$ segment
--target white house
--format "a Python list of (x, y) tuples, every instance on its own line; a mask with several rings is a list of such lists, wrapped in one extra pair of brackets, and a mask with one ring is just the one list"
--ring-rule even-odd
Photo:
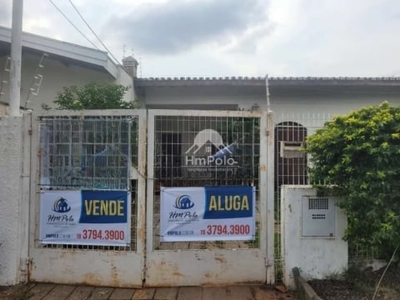
[[(373, 78), (350, 77), (271, 77), (269, 81), (269, 90), (272, 110), (277, 114), (288, 113), (330, 113), (339, 114), (368, 105), (376, 104), (386, 100), (394, 104), (400, 104), (400, 77)], [(134, 78), (135, 86), (138, 97), (149, 108), (202, 109), (239, 109), (250, 110), (255, 104), (265, 110), (267, 105), (266, 92), (266, 79), (261, 77), (254, 78), (244, 77), (228, 77), (224, 78)]]
[[(53, 102), (58, 93), (62, 91), (63, 87), (74, 85), (83, 85), (93, 82), (113, 82), (132, 87), (125, 95), (125, 100), (130, 101), (134, 100), (134, 94), (132, 77), (123, 67), (112, 60), (106, 52), (32, 34), (27, 33), (23, 33), (22, 40), (23, 49), (22, 54), (21, 87), (21, 107), (31, 108), (35, 111), (41, 111), (43, 103), (53, 107), (55, 106)], [(9, 64), (11, 37), (11, 29), (0, 26), (0, 103), (3, 104), (3, 113), (5, 113), (5, 107), (9, 100)]]
[[(378, 104), (385, 100), (395, 105), (400, 105), (400, 78), (269, 78), (270, 103), (268, 108), (267, 95), (266, 78), (137, 78), (136, 73), (137, 61), (131, 57), (124, 59), (123, 66), (113, 62), (105, 52), (30, 34), (23, 34), (23, 43), (21, 98), (21, 105), (40, 113), (43, 104), (52, 106), (57, 93), (67, 86), (82, 85), (92, 82), (113, 82), (132, 87), (125, 97), (126, 101), (138, 100), (142, 107), (164, 109), (241, 110), (265, 110), (269, 108), (275, 112), (275, 135), (276, 139), (275, 182), (278, 188), (283, 184), (307, 184), (307, 158), (303, 152), (297, 151), (307, 136), (335, 114), (342, 114), (367, 105)], [(31, 130), (21, 117), (0, 117), (0, 153), (9, 153), (0, 157), (0, 213), (1, 227), (0, 284), (14, 284), (27, 276), (29, 263), (28, 248), (30, 221), (29, 188), (30, 161), (23, 158), (36, 159), (34, 155), (30, 156), (29, 147), (24, 147), (24, 142), (30, 138)], [(2, 94), (0, 101), (3, 105), (0, 115), (6, 112), (8, 101), (8, 57), (10, 53), (11, 30), (0, 26), (0, 87)], [(192, 140), (183, 142), (189, 135), (181, 139), (172, 134), (181, 133), (164, 128), (165, 138), (161, 144), (172, 145), (172, 154), (189, 150)], [(174, 165), (180, 164), (181, 156), (168, 154)], [(173, 173), (165, 173), (166, 177), (178, 176)], [(215, 143), (220, 144), (215, 134)], [(209, 134), (211, 128), (207, 128)]]
[[(307, 184), (307, 158), (298, 151), (307, 137), (335, 115), (344, 114), (364, 106), (373, 105), (388, 101), (393, 105), (400, 105), (400, 77), (375, 78), (347, 77), (273, 77), (268, 80), (270, 109), (274, 112), (276, 149), (276, 162), (275, 167), (276, 183), (283, 184)], [(242, 77), (227, 77), (225, 78), (135, 78), (134, 82), (138, 101), (148, 108), (165, 109), (240, 110), (267, 109), (267, 98), (266, 79), (261, 77), (254, 78)]]

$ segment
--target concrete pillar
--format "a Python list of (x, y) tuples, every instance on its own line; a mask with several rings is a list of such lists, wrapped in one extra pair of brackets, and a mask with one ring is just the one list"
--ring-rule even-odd
[(22, 228), (22, 223), (27, 224), (28, 220), (22, 221), (21, 218), (24, 210), (21, 206), (22, 202), (22, 182), (23, 138), (23, 117), (18, 117), (0, 116), (0, 286), (9, 285), (14, 285), (20, 281), (21, 253), (23, 245), (21, 234), (25, 229)]

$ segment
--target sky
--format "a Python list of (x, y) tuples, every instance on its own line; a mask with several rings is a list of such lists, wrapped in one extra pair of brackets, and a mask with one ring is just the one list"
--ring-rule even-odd
[[(400, 6), (397, 0), (117, 0), (25, 0), (23, 24), (24, 31), (86, 46), (93, 47), (55, 8), (52, 2), (100, 49), (105, 50), (72, 7), (72, 2), (114, 57), (120, 62), (122, 58), (133, 54), (139, 62), (139, 77), (187, 77), (252, 76), (345, 76), (400, 76)], [(0, 26), (11, 27), (12, 0), (0, 0)]]

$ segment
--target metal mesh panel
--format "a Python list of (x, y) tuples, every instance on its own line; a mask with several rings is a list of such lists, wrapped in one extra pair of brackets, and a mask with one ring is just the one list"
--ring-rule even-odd
[(85, 117), (70, 116), (66, 117), (44, 117), (40, 119), (40, 179), (39, 190), (131, 190), (131, 245), (127, 247), (107, 246), (84, 246), (52, 244), (41, 245), (36, 236), (35, 243), (37, 247), (73, 249), (71, 248), (105, 250), (136, 250), (136, 244), (137, 180), (130, 180), (131, 169), (137, 167), (138, 157), (138, 121), (137, 117), (127, 116), (89, 116)]
[(43, 188), (60, 189), (104, 189), (108, 190), (115, 189), (128, 189), (128, 176), (131, 148), (131, 119), (120, 117), (93, 117), (81, 119), (72, 117), (66, 118), (41, 119), (41, 184)]
[[(258, 175), (260, 151), (260, 119), (252, 117), (218, 117), (196, 116), (156, 116), (155, 121), (154, 175), (154, 228), (153, 244), (155, 250), (190, 249), (218, 249), (259, 248), (259, 232), (258, 227), (260, 215), (258, 201), (260, 197), (256, 196), (256, 219), (257, 229), (255, 241), (226, 241), (192, 242), (180, 242), (168, 243), (160, 242), (160, 187), (181, 187), (243, 185), (251, 185), (258, 186)], [(232, 165), (225, 164), (223, 160), (210, 162), (206, 158), (219, 151), (223, 151), (229, 149), (229, 156), (239, 163)]]

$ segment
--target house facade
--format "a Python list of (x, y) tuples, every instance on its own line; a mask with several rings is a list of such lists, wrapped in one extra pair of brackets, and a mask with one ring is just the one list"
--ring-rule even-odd
[[(279, 218), (280, 203), (273, 193), (278, 192), (281, 184), (307, 184), (307, 159), (301, 148), (306, 138), (336, 114), (342, 114), (364, 106), (378, 104), (385, 100), (394, 105), (400, 105), (400, 78), (270, 78), (268, 84), (264, 78), (136, 78), (137, 61), (130, 57), (124, 60), (124, 66), (114, 63), (105, 52), (24, 33), (22, 63), (21, 106), (32, 109), (37, 113), (43, 112), (43, 105), (54, 106), (53, 101), (63, 87), (94, 82), (113, 82), (132, 87), (125, 97), (126, 101), (136, 100), (141, 108), (154, 109), (177, 109), (180, 113), (163, 111), (137, 112), (137, 174), (129, 178), (138, 182), (136, 222), (131, 233), (133, 241), (129, 251), (83, 251), (79, 248), (72, 249), (60, 244), (53, 249), (42, 246), (37, 237), (39, 204), (37, 171), (41, 168), (36, 155), (41, 138), (37, 122), (21, 117), (0, 118), (0, 152), (9, 153), (0, 157), (0, 198), (13, 201), (1, 201), (0, 218), (5, 225), (1, 227), (0, 284), (13, 284), (30, 277), (68, 283), (76, 281), (97, 285), (107, 282), (111, 285), (130, 286), (134, 277), (136, 284), (142, 284), (145, 271), (155, 286), (159, 282), (169, 285), (176, 284), (176, 278), (192, 278), (187, 284), (199, 283), (190, 276), (195, 269), (209, 284), (208, 277), (214, 279), (227, 270), (235, 278), (245, 268), (252, 271), (253, 277), (246, 276), (248, 281), (266, 278), (272, 283), (274, 256), (274, 226), (281, 222), (274, 218), (274, 200), (277, 207), (275, 217)], [(191, 244), (194, 248), (171, 249), (160, 240), (158, 224), (160, 216), (160, 187), (176, 187), (218, 185), (259, 186), (257, 182), (268, 181), (268, 187), (273, 186), (269, 179), (274, 178), (275, 188), (260, 188), (258, 202), (261, 207), (257, 222), (268, 225), (259, 228), (260, 245), (249, 243), (229, 243), (213, 245), (213, 251), (208, 251), (209, 244)], [(0, 69), (2, 93), (0, 112), (6, 113), (8, 97), (8, 58), (10, 51), (11, 31), (0, 27)], [(65, 135), (65, 141), (53, 146), (55, 160), (63, 155), (61, 167), (73, 167), (71, 156), (83, 160), (83, 155), (72, 155), (77, 144), (69, 135)], [(273, 140), (262, 129), (273, 123), (261, 112), (247, 112), (273, 110), (275, 119), (275, 162), (272, 155)], [(55, 264), (58, 278), (53, 278), (46, 265), (50, 260)], [(86, 137), (93, 144), (90, 133), (95, 129), (86, 129), (88, 134), (78, 134), (81, 138)], [(87, 113), (99, 122), (102, 111)], [(208, 273), (205, 262), (210, 262), (215, 269), (215, 273)], [(114, 110), (116, 119), (132, 118)], [(180, 264), (186, 277), (175, 269), (168, 268)], [(53, 115), (73, 116), (71, 112), (55, 112)], [(60, 200), (56, 210), (68, 209)], [(191, 202), (182, 201), (183, 208), (190, 208)], [(105, 138), (98, 144), (110, 144), (109, 139)], [(97, 132), (107, 137), (107, 130), (102, 129)], [(192, 253), (201, 253), (201, 259), (196, 259)], [(68, 173), (65, 180), (76, 180)], [(80, 120), (75, 114), (69, 121)], [(275, 163), (275, 173), (268, 167)], [(92, 172), (85, 164), (83, 171)], [(239, 253), (236, 248), (242, 248), (246, 252)], [(198, 263), (192, 267), (187, 261)], [(160, 265), (168, 267), (160, 272)], [(170, 256), (167, 264), (165, 253)], [(69, 149), (63, 154), (61, 149)], [(224, 262), (227, 257), (231, 263)], [(80, 162), (77, 167), (82, 171)], [(204, 110), (195, 112), (186, 110)], [(57, 266), (65, 272), (59, 272)]]
[[(28, 33), (23, 33), (22, 42), (21, 99), (21, 107), (31, 109), (37, 112), (43, 111), (43, 107), (55, 107), (54, 101), (58, 93), (62, 91), (64, 87), (75, 85), (82, 86), (88, 83), (97, 82), (112, 82), (131, 87), (125, 95), (125, 101), (134, 101), (134, 94), (132, 77), (122, 66), (116, 63), (108, 56), (107, 52), (60, 41)], [(9, 99), (9, 75), (11, 44), (11, 29), (0, 26), (0, 112), (6, 113)]]
[[(277, 115), (291, 113), (301, 114), (320, 113), (343, 114), (363, 106), (378, 104), (386, 100), (395, 105), (400, 104), (400, 78), (396, 77), (363, 78), (347, 77), (273, 77), (268, 79), (270, 98), (270, 108)], [(138, 100), (145, 104), (146, 108), (191, 109), (200, 109), (211, 110), (216, 109), (239, 110), (251, 110), (257, 107), (261, 109), (267, 109), (266, 87), (266, 78), (228, 77), (230, 78), (135, 78), (134, 82)]]
[[(266, 78), (229, 77), (225, 78), (135, 78), (134, 82), (137, 96), (137, 101), (147, 108), (154, 109), (245, 110), (267, 110), (268, 108), (274, 112), (275, 130), (275, 173), (277, 186), (284, 184), (307, 184), (307, 157), (300, 149), (304, 144), (306, 137), (322, 127), (325, 122), (330, 120), (336, 115), (341, 115), (365, 106), (374, 105), (387, 101), (394, 105), (400, 105), (400, 78), (396, 77), (363, 78), (345, 77), (273, 77), (268, 79), (268, 92)], [(165, 141), (169, 138), (166, 132), (160, 140)], [(174, 165), (180, 164), (179, 159)], [(175, 150), (181, 152), (186, 149)], [(180, 140), (180, 137), (174, 138)]]

